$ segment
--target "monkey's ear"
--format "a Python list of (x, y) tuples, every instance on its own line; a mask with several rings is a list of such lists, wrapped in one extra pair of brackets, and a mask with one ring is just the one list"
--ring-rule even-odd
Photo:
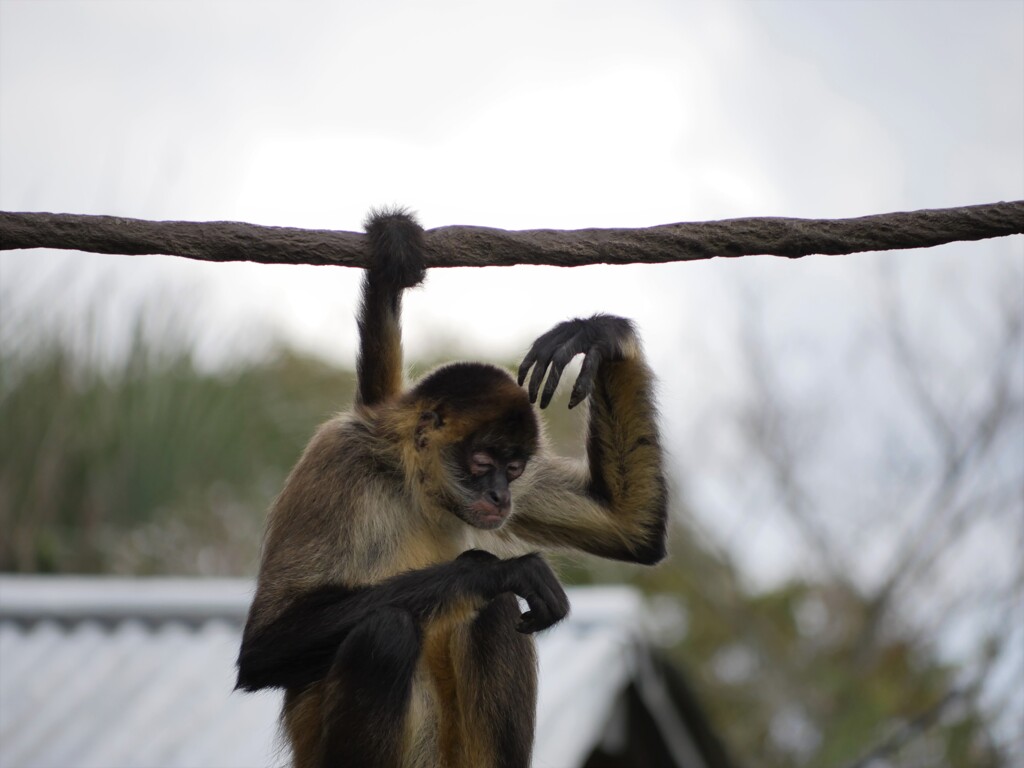
[(434, 410), (425, 410), (420, 414), (416, 429), (416, 444), (417, 448), (422, 449), (426, 447), (429, 441), (429, 433), (438, 429), (443, 425), (443, 420), (440, 414)]

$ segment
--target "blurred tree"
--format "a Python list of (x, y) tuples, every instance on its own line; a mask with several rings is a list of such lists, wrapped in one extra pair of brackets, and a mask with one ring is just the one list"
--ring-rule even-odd
[[(1022, 606), (1024, 519), (1024, 284), (1019, 263), (1009, 262), (992, 282), (956, 270), (923, 286), (892, 270), (880, 275), (874, 315), (842, 349), (821, 350), (838, 342), (771, 338), (779, 323), (758, 314), (748, 301), (743, 326), (744, 394), (711, 418), (729, 448), (715, 456), (703, 442), (686, 452), (700, 458), (679, 475), (685, 489), (716, 483), (722, 507), (745, 510), (730, 533), (706, 527), (715, 510), (695, 509), (688, 533), (675, 541), (673, 562), (690, 615), (690, 632), (682, 646), (688, 663), (696, 668), (721, 727), (749, 765), (911, 766), (922, 765), (981, 766), (1012, 764), (1022, 751)], [(731, 564), (740, 543), (749, 552), (766, 530), (790, 534), (790, 579), (771, 589), (751, 589), (744, 574)], [(941, 318), (915, 311), (914, 296), (928, 290), (944, 309)]]

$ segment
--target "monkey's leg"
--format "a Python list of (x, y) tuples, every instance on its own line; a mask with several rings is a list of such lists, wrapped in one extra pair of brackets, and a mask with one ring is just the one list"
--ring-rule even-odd
[(516, 631), (521, 612), (515, 596), (507, 592), (494, 599), (478, 613), (475, 619), (452, 634), (452, 653), (462, 735), (459, 768), (526, 768), (530, 765), (534, 735), (537, 689), (537, 658), (532, 637)]
[(421, 641), (419, 632), (411, 616), (406, 612), (394, 609), (383, 609), (375, 612), (351, 632), (339, 647), (326, 680), (327, 694), (324, 699), (323, 746), (321, 768), (350, 768), (357, 766), (371, 768), (395, 768), (401, 764), (404, 728), (414, 673), (420, 653)]

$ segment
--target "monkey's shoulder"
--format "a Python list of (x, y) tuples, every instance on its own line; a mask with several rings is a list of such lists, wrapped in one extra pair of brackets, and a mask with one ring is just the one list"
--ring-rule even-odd
[(397, 457), (387, 450), (387, 443), (376, 435), (372, 426), (351, 412), (334, 418), (322, 424), (314, 434), (287, 479), (281, 492), (271, 508), (268, 524), (268, 535), (285, 534), (310, 538), (336, 533), (349, 519), (362, 513), (370, 499), (379, 503), (382, 487), (402, 488), (403, 482), (402, 471)]
[(307, 445), (296, 467), (307, 474), (320, 475), (325, 478), (333, 476), (348, 482), (358, 478), (381, 476), (396, 476), (401, 473), (399, 456), (372, 419), (353, 411), (338, 415), (322, 424), (316, 431)]

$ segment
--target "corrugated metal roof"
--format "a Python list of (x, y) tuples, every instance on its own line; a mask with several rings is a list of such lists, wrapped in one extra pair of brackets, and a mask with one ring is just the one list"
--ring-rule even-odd
[[(247, 694), (232, 692), (241, 625), (254, 587), (248, 580), (131, 579), (0, 576), (0, 768), (241, 768), (287, 764), (275, 739), (281, 694), (274, 692)], [(634, 590), (623, 588), (570, 589), (573, 610), (569, 619), (539, 637), (540, 683), (535, 768), (577, 768), (600, 740), (618, 697), (634, 674), (636, 634), (643, 621), (643, 601)]]

